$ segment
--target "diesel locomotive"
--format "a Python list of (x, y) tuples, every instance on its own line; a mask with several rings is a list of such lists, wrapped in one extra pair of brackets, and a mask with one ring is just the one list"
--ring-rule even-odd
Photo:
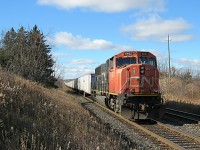
[(159, 84), (159, 72), (157, 67), (157, 63), (156, 56), (149, 52), (137, 51), (124, 51), (110, 58), (103, 64), (102, 64), (95, 69), (95, 76), (96, 80), (91, 83), (91, 96), (94, 100), (98, 95), (104, 96), (105, 100), (105, 105), (110, 109), (111, 109), (117, 113), (122, 113), (122, 107), (126, 107), (132, 111), (132, 119), (139, 119), (141, 114), (146, 116), (157, 115), (161, 115), (163, 110), (163, 101), (161, 95)]

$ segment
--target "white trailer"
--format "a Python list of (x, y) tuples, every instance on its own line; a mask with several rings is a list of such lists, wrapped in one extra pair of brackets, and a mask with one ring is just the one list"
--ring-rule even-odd
[(93, 74), (89, 74), (85, 75), (81, 77), (78, 78), (78, 89), (79, 91), (83, 91), (84, 93), (85, 95), (85, 93), (90, 94), (91, 94), (92, 84), (95, 82), (96, 78), (95, 80), (95, 75)]
[(75, 87), (74, 82), (75, 84), (75, 80), (70, 80), (72, 81), (65, 82), (65, 85), (69, 87), (74, 89)]

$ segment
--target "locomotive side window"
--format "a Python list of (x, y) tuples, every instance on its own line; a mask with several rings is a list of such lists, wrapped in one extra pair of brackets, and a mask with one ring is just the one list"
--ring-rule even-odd
[(151, 65), (155, 67), (157, 67), (156, 60), (157, 59), (151, 58), (141, 58), (143, 57), (139, 58), (139, 64), (147, 64)]
[(121, 58), (116, 58), (116, 66), (119, 67), (124, 66), (122, 65), (136, 64), (136, 58), (135, 57), (131, 57), (125, 58), (119, 57)]
[(113, 69), (113, 65), (114, 67), (113, 62), (113, 56), (109, 61), (109, 69)]

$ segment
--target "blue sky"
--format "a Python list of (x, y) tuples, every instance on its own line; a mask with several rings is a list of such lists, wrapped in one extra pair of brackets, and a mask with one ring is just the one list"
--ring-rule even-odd
[(167, 63), (167, 35), (170, 34), (170, 45), (172, 65), (178, 67), (189, 67), (193, 69), (200, 69), (200, 12), (199, 8), (200, 4), (200, 0), (112, 0), (27, 0), (20, 0), (16, 1), (6, 0), (1, 0), (0, 19), (0, 31), (6, 31), (13, 27), (17, 30), (22, 26), (28, 30), (36, 24), (46, 37), (48, 42), (52, 47), (52, 54), (56, 62), (56, 66), (57, 74), (61, 74), (64, 79), (75, 78), (84, 74), (94, 72), (95, 67), (103, 63), (109, 58), (118, 53), (124, 50), (143, 50), (153, 52), (158, 58), (159, 62), (163, 63)]

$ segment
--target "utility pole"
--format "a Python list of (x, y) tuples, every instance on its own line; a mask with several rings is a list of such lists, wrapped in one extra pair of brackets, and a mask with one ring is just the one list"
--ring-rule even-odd
[(168, 78), (170, 82), (171, 75), (171, 71), (170, 60), (170, 46), (169, 48), (170, 43), (169, 34), (168, 35), (168, 63), (169, 67), (168, 65), (169, 69)]

